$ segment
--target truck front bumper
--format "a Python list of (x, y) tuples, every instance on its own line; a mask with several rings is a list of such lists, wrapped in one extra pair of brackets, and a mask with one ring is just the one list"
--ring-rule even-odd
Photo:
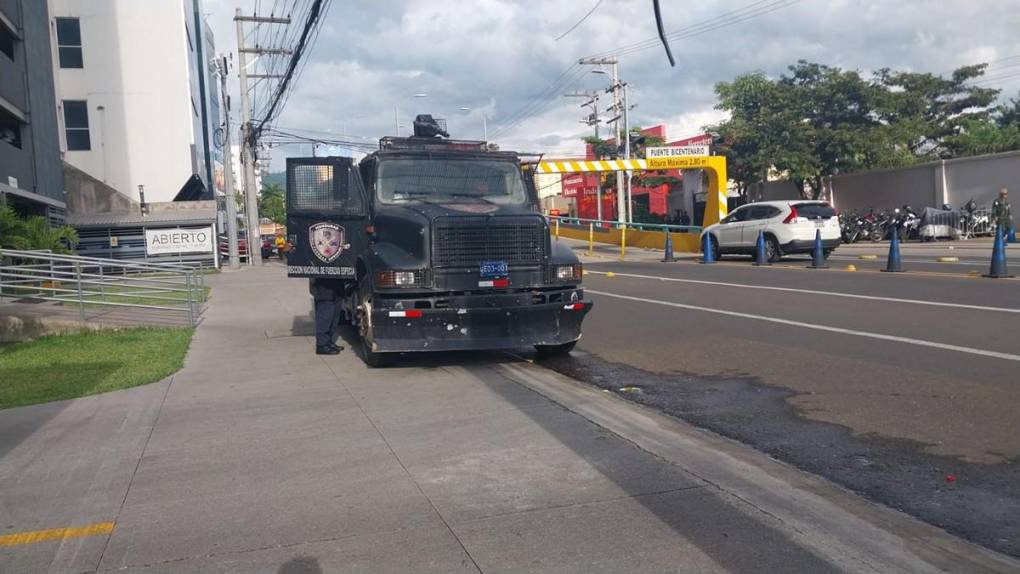
[(378, 352), (401, 352), (508, 349), (539, 345), (559, 345), (580, 339), (582, 321), (594, 304), (590, 301), (577, 301), (513, 306), (428, 309), (372, 309), (372, 350)]

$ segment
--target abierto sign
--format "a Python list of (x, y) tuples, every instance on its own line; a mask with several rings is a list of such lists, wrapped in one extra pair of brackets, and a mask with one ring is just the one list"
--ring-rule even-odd
[(198, 228), (179, 228), (145, 229), (146, 255), (182, 254), (187, 253), (212, 253), (214, 249), (214, 234), (211, 227), (202, 227)]
[(698, 144), (696, 145), (673, 146), (667, 147), (646, 147), (645, 154), (646, 159), (652, 159), (676, 157), (701, 156), (709, 156), (709, 144)]

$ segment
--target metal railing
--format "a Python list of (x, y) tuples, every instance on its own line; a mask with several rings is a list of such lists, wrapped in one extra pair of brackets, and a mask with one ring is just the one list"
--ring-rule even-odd
[(0, 303), (23, 301), (49, 301), (76, 307), (82, 323), (106, 310), (152, 310), (186, 319), (188, 325), (195, 326), (200, 318), (206, 299), (206, 289), (203, 271), (187, 264), (163, 263), (149, 263), (58, 254), (42, 251), (29, 251), (0, 249)]
[(550, 224), (555, 226), (557, 222), (561, 225), (587, 229), (591, 225), (595, 230), (618, 229), (624, 227), (629, 230), (646, 231), (664, 231), (668, 229), (671, 233), (701, 233), (702, 226), (647, 223), (623, 223), (616, 221), (557, 216), (549, 216)]

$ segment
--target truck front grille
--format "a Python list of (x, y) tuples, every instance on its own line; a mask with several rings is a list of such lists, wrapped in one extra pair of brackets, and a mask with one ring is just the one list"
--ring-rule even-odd
[(541, 265), (546, 254), (546, 238), (544, 220), (539, 217), (500, 216), (496, 217), (439, 217), (433, 225), (432, 244), (432, 259), (434, 268), (476, 268), (482, 261), (506, 261), (510, 267), (535, 266)]

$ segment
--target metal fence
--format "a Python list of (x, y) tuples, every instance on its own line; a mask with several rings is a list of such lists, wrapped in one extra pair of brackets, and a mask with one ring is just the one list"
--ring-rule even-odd
[(80, 320), (84, 323), (112, 310), (133, 311), (138, 323), (146, 323), (147, 316), (154, 319), (167, 315), (181, 319), (193, 327), (197, 324), (205, 305), (206, 291), (203, 271), (186, 264), (150, 263), (56, 254), (44, 251), (27, 251), (0, 249), (0, 303), (36, 302), (53, 302), (65, 309), (75, 309)]
[(645, 223), (634, 222), (630, 223), (623, 223), (616, 221), (591, 219), (557, 216), (549, 216), (550, 224), (555, 226), (557, 222), (561, 225), (587, 229), (591, 224), (595, 230), (604, 229), (618, 229), (625, 226), (627, 230), (646, 231), (663, 231), (668, 230), (672, 233), (690, 233), (699, 234), (703, 227), (690, 225), (688, 226), (667, 224)]

